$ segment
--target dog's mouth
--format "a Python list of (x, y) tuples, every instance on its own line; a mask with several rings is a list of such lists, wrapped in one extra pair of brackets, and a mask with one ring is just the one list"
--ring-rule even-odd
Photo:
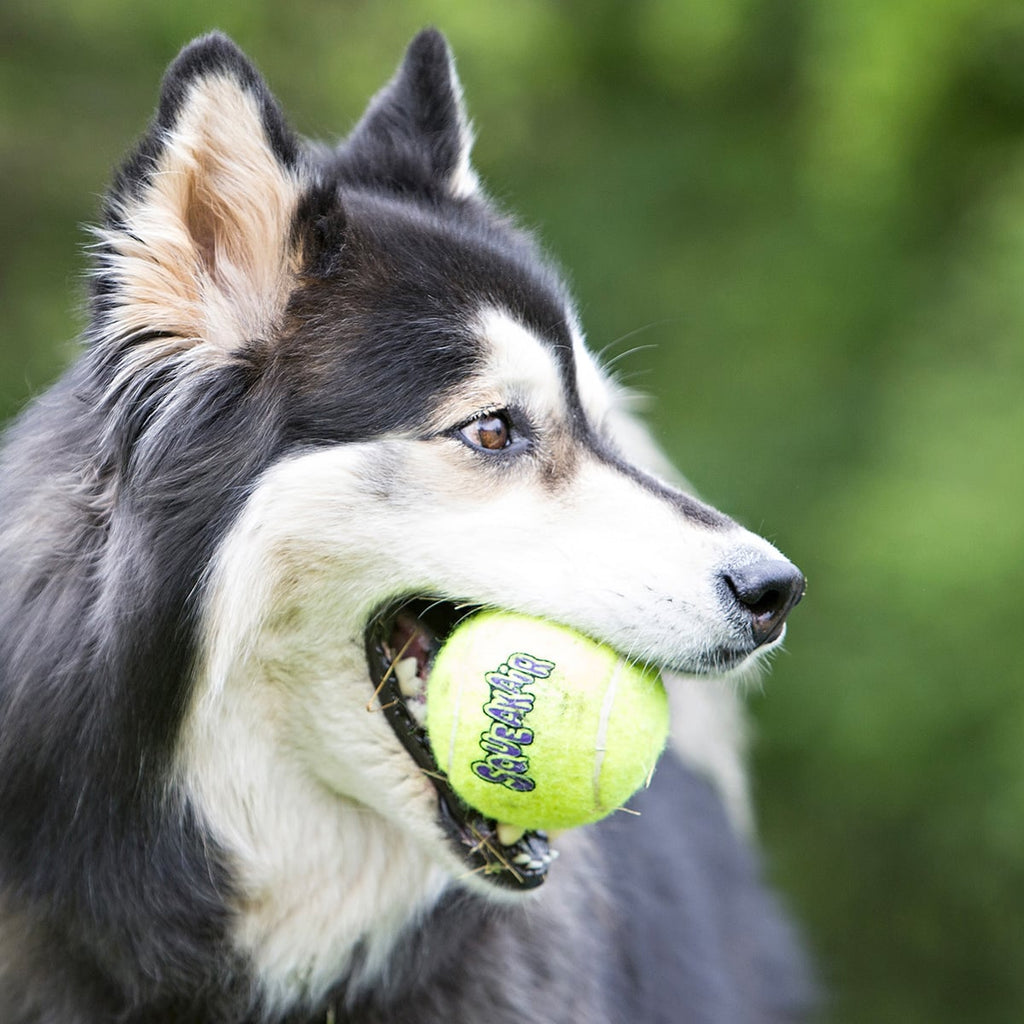
[(527, 890), (541, 885), (556, 854), (544, 831), (527, 831), (497, 822), (466, 804), (451, 788), (444, 773), (435, 760), (425, 729), (427, 703), (426, 686), (436, 653), (458, 623), (480, 610), (478, 606), (462, 605), (440, 599), (414, 598), (389, 605), (373, 616), (366, 631), (367, 661), (375, 692), (375, 701), (412, 758), (438, 791), (439, 816), (454, 846), (467, 865), (467, 871), (505, 888)]

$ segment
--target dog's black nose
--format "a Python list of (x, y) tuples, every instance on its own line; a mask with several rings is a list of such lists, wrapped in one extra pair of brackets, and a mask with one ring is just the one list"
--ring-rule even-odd
[(806, 585), (805, 577), (793, 564), (785, 560), (775, 559), (761, 561), (725, 571), (723, 578), (736, 602), (750, 619), (755, 645), (759, 646), (777, 639), (781, 633), (788, 613), (803, 597)]

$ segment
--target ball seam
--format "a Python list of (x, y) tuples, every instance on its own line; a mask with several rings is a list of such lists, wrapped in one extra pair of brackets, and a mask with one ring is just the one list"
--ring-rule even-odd
[(595, 741), (595, 752), (592, 782), (595, 807), (604, 809), (604, 804), (601, 798), (600, 787), (600, 776), (606, 752), (607, 735), (612, 711), (624, 662), (622, 658), (618, 658), (604, 693)]

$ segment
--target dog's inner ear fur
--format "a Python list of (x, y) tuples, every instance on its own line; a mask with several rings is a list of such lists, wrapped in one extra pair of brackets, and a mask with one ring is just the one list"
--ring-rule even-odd
[(396, 75), (372, 101), (365, 114), (339, 153), (340, 166), (346, 180), (407, 195), (445, 196), (460, 199), (476, 195), (481, 187), (470, 162), (472, 137), (451, 53), (442, 34), (427, 28), (412, 40)]
[(127, 164), (108, 202), (107, 226), (100, 231), (100, 292), (107, 327), (121, 343), (159, 335), (162, 354), (194, 347), (227, 354), (252, 341), (273, 336), (295, 282), (300, 254), (294, 251), (291, 226), (302, 189), (295, 168), (282, 158), (283, 124), (267, 124), (277, 110), (251, 65), (221, 37), (193, 45), (169, 71), (157, 121), (135, 157)]

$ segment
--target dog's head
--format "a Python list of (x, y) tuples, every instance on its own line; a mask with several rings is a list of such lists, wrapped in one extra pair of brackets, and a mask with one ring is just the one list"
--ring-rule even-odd
[[(402, 885), (426, 891), (444, 878), (466, 874), (515, 889), (533, 888), (549, 870), (544, 837), (529, 833), (501, 851), (491, 823), (461, 804), (437, 778), (422, 736), (422, 688), (434, 650), (459, 618), (484, 606), (517, 610), (572, 626), (636, 659), (688, 674), (720, 673), (742, 665), (780, 643), (787, 614), (803, 592), (803, 577), (772, 546), (651, 472), (658, 456), (629, 412), (627, 397), (588, 353), (565, 287), (532, 242), (488, 202), (469, 163), (470, 135), (449, 53), (441, 36), (428, 30), (415, 38), (399, 70), (346, 141), (336, 148), (309, 146), (294, 137), (258, 74), (229, 41), (214, 35), (189, 46), (168, 72), (156, 121), (115, 182), (99, 237), (92, 338), (106, 403), (117, 412), (135, 501), (209, 510), (191, 534), (179, 527), (179, 541), (209, 553), (192, 593), (199, 610), (195, 681), (178, 761), (189, 792), (239, 867), (245, 896), (254, 906), (285, 877), (347, 870), (374, 858), (402, 865)], [(252, 912), (250, 944), (267, 952), (276, 908)], [(399, 848), (416, 850), (422, 864), (401, 857)], [(401, 650), (403, 672), (387, 671)]]

